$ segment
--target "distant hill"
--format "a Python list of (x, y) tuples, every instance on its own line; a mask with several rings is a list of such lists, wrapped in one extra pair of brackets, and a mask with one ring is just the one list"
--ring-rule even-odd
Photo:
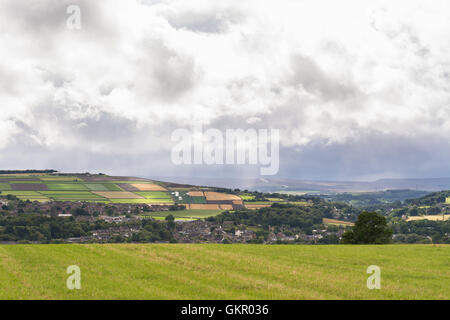
[(213, 178), (191, 177), (151, 177), (159, 180), (198, 185), (232, 188), (238, 188), (242, 190), (255, 190), (263, 192), (294, 192), (315, 194), (320, 193), (362, 192), (372, 192), (388, 190), (402, 190), (435, 191), (450, 190), (450, 178), (409, 179), (382, 179), (374, 181), (326, 181), (304, 180), (288, 179), (264, 177), (265, 178)]
[(409, 199), (405, 201), (405, 203), (414, 205), (425, 206), (430, 206), (435, 205), (441, 203), (445, 203), (446, 199), (450, 197), (450, 191), (441, 191), (439, 192), (435, 192), (427, 195), (420, 198), (414, 199)]
[(427, 191), (407, 190), (400, 189), (396, 190), (390, 190), (374, 192), (348, 193), (342, 193), (320, 196), (326, 200), (342, 202), (353, 205), (357, 207), (366, 208), (370, 208), (376, 206), (383, 205), (398, 201), (402, 202), (408, 199), (412, 199), (424, 197), (430, 193)]

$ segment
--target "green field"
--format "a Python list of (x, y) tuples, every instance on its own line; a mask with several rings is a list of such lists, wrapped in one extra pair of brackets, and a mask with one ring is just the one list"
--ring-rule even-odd
[(91, 183), (87, 184), (84, 184), (89, 190), (94, 191), (109, 191), (109, 189), (104, 185), (100, 183)]
[(173, 203), (172, 199), (108, 199), (113, 203), (118, 203), (145, 204), (169, 204), (167, 205), (173, 204)]
[(17, 196), (40, 196), (41, 194), (39, 192), (35, 191), (4, 191), (3, 194), (7, 194)]
[(123, 191), (120, 187), (113, 183), (106, 183), (102, 184), (109, 190), (107, 191)]
[(88, 188), (82, 184), (76, 183), (46, 183), (48, 190), (55, 191), (83, 191), (88, 190)]
[(20, 181), (11, 181), (8, 183), (13, 184), (42, 184), (42, 182), (40, 181), (27, 181), (24, 180)]
[(11, 187), (9, 183), (2, 183), (4, 182), (0, 183), (0, 190), (11, 190)]
[[(450, 299), (450, 245), (403, 245), (367, 246), (259, 245), (119, 244), (101, 245), (0, 245), (0, 299), (446, 299)], [(81, 268), (81, 290), (70, 290), (66, 288), (67, 268), (72, 264)], [(369, 290), (366, 286), (368, 275), (366, 270), (371, 264), (381, 267), (381, 290)]]
[(147, 199), (164, 199), (172, 201), (172, 197), (166, 192), (160, 191), (146, 191), (142, 192), (133, 192)]
[(49, 182), (53, 181), (66, 182), (83, 181), (81, 178), (72, 176), (40, 176), (36, 177), (43, 181), (49, 181)]

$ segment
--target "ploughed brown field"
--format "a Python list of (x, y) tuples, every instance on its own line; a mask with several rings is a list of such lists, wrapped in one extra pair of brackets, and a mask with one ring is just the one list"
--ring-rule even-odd
[(237, 201), (241, 201), (243, 200), (239, 197), (235, 195), (222, 193), (214, 192), (204, 192), (207, 201), (221, 201), (226, 200)]
[(205, 194), (201, 191), (192, 191), (188, 192), (188, 195), (192, 197), (203, 197), (204, 195)]
[(21, 191), (43, 191), (48, 190), (48, 188), (45, 184), (39, 183), (20, 183), (16, 184), (11, 184), (11, 188), (12, 190)]

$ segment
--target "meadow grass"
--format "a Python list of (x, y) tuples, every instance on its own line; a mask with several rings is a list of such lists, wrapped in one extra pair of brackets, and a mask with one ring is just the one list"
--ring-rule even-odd
[[(0, 299), (237, 299), (446, 299), (450, 299), (450, 245), (386, 245), (382, 246), (368, 245), (364, 246), (264, 245), (177, 244), (91, 244), (83, 245), (0, 245)], [(66, 286), (67, 275), (66, 270), (69, 265), (78, 265), (81, 270), (81, 290), (68, 290)], [(370, 264), (381, 267), (381, 290), (369, 290), (365, 284), (369, 275), (365, 272)]]

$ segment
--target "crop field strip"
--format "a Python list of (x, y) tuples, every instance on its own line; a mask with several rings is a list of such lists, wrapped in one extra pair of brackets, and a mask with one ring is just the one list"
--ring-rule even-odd
[(220, 205), (218, 204), (188, 204), (186, 205), (190, 208), (188, 209), (199, 210), (221, 210)]
[(150, 199), (168, 199), (172, 200), (172, 197), (167, 192), (155, 191), (146, 191), (141, 192), (134, 192), (137, 194), (145, 198)]
[(244, 200), (251, 200), (255, 199), (255, 196), (251, 195), (241, 195), (239, 196), (242, 200), (246, 201)]
[(201, 191), (189, 191), (187, 194), (191, 197), (204, 197), (204, 193)]
[(166, 191), (168, 190), (159, 185), (150, 183), (131, 183), (131, 187), (132, 186), (136, 188), (140, 191)]
[(207, 201), (212, 201), (229, 200), (242, 201), (242, 200), (239, 196), (230, 194), (220, 193), (216, 192), (212, 192), (206, 191), (208, 192), (204, 192)]
[(445, 215), (439, 214), (441, 215), (435, 215), (417, 216), (412, 216), (408, 217), (407, 221), (428, 220), (433, 221), (445, 221), (450, 219), (450, 215), (449, 214)]
[(66, 191), (64, 190), (71, 191), (86, 191), (90, 190), (83, 184), (79, 183), (48, 183), (50, 184), (46, 184), (48, 189), (48, 190), (55, 191)]
[(108, 199), (139, 199), (143, 198), (143, 197), (137, 194), (131, 192), (121, 191), (123, 192), (106, 191), (108, 192), (96, 191), (92, 193)]
[(342, 221), (334, 219), (324, 218), (322, 220), (324, 224), (335, 225), (353, 226), (354, 226), (354, 223), (346, 221)]
[(91, 191), (125, 191), (116, 185), (112, 183), (84, 183), (85, 186)]
[(96, 184), (92, 183), (85, 183), (84, 185), (91, 191), (109, 191), (109, 189), (105, 186), (103, 184), (97, 183)]
[(147, 199), (144, 198), (140, 199), (108, 199), (113, 203), (122, 203), (141, 204), (173, 204), (173, 201), (171, 200), (157, 199)]

